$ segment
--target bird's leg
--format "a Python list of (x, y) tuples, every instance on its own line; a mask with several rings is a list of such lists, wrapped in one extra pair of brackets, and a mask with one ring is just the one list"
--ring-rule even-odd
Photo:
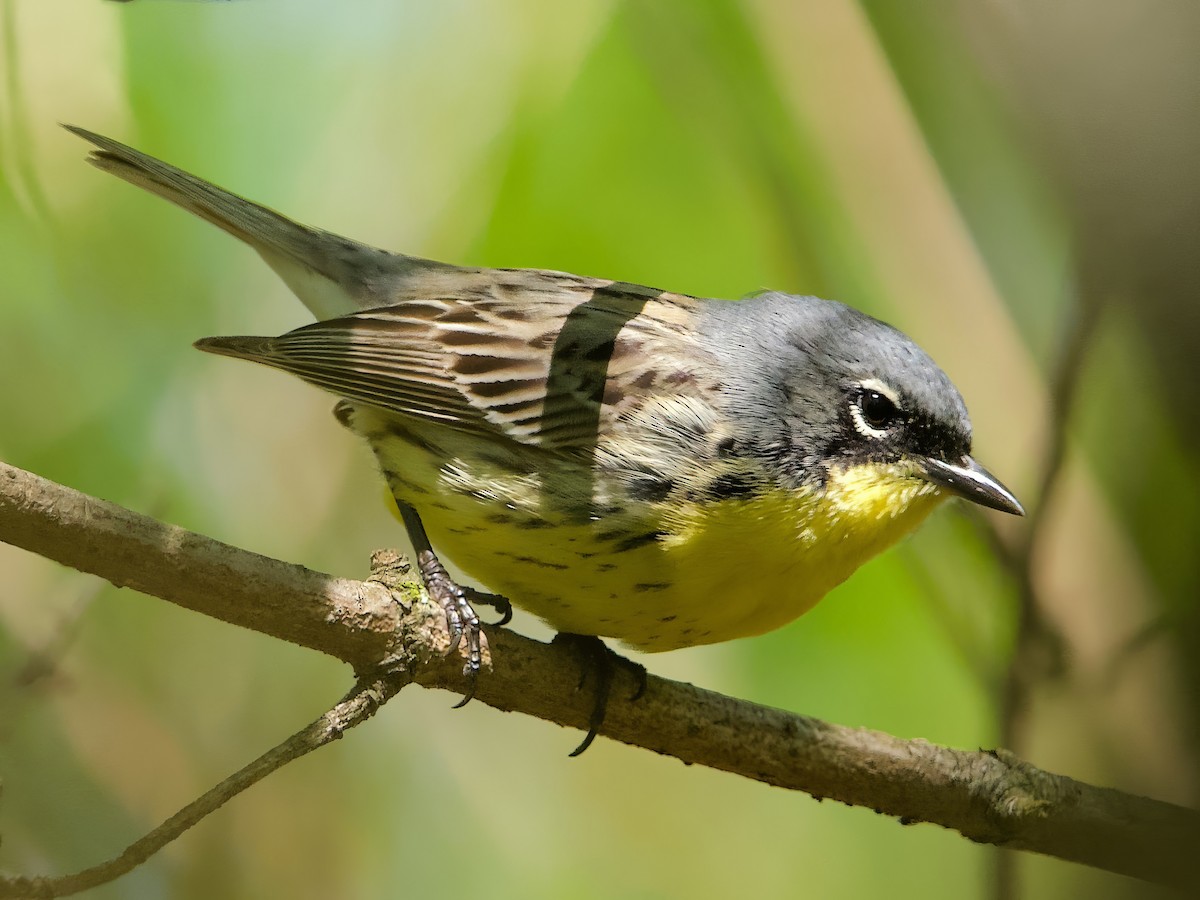
[(645, 667), (614, 652), (599, 637), (561, 632), (554, 637), (554, 642), (569, 643), (575, 647), (581, 659), (582, 667), (577, 690), (584, 686), (589, 669), (595, 672), (597, 681), (595, 698), (589, 721), (588, 731), (583, 740), (568, 756), (574, 757), (579, 756), (590, 746), (604, 722), (614, 674), (617, 666), (623, 666), (630, 670), (637, 682), (637, 687), (629, 699), (637, 700), (644, 694), (647, 683), (647, 673)]
[(445, 613), (451, 641), (446, 654), (455, 653), (465, 637), (468, 657), (462, 672), (468, 680), (468, 690), (455, 709), (463, 706), (472, 699), (482, 664), (481, 622), (472, 605), (472, 601), (489, 605), (501, 612), (500, 626), (511, 620), (512, 610), (511, 604), (506, 598), (462, 587), (454, 581), (434, 552), (418, 512), (410, 505), (397, 501), (398, 509), (417, 557), (417, 567), (430, 598), (441, 606)]

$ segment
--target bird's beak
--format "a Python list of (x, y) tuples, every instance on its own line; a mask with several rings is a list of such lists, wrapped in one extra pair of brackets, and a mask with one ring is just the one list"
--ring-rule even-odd
[(1024, 515), (1023, 507), (1011, 492), (1001, 482), (969, 456), (964, 456), (960, 463), (955, 464), (928, 457), (919, 460), (923, 475), (927, 480), (979, 505), (1020, 516)]

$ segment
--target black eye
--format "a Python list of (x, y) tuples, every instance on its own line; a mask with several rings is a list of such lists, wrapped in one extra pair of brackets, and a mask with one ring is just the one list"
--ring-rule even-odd
[(893, 401), (878, 391), (864, 388), (859, 398), (859, 405), (866, 423), (872, 428), (882, 430), (894, 424), (899, 415), (899, 411)]

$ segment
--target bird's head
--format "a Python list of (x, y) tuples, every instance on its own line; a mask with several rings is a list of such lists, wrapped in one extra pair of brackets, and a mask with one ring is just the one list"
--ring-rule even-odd
[(731, 349), (730, 370), (739, 372), (734, 392), (744, 413), (755, 421), (757, 451), (771, 460), (781, 483), (836, 492), (842, 502), (859, 507), (863, 516), (893, 517), (902, 515), (917, 499), (955, 495), (996, 510), (1022, 515), (1024, 510), (1011, 492), (972, 458), (972, 429), (963, 398), (947, 376), (921, 348), (899, 330), (840, 303), (769, 292), (739, 303), (741, 315), (730, 318), (721, 343)]

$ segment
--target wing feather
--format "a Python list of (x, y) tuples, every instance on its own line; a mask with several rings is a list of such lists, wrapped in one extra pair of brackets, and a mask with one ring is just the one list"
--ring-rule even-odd
[(688, 328), (696, 299), (641, 287), (534, 270), (492, 270), (486, 280), (474, 269), (468, 291), (454, 292), (444, 280), (441, 293), (306, 326), (276, 338), (209, 338), (196, 344), (203, 350), (244, 358), (288, 371), (341, 397), (416, 419), (444, 424), (476, 434), (562, 451), (585, 450), (595, 447), (602, 424), (613, 424), (639, 395), (635, 379), (664, 356), (684, 366), (696, 355)]

